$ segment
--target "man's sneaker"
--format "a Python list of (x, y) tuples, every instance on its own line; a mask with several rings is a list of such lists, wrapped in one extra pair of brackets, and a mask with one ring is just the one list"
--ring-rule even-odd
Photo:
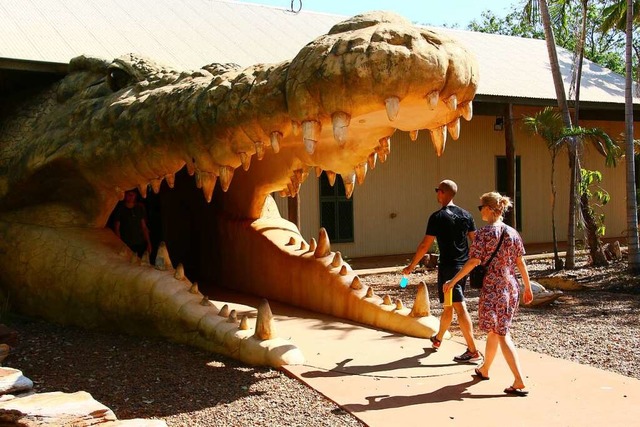
[(434, 336), (430, 337), (430, 340), (434, 349), (438, 349), (439, 348), (441, 344), (441, 340), (437, 339), (435, 334)]
[(471, 352), (467, 347), (467, 349), (462, 355), (454, 357), (454, 361), (459, 362), (473, 363), (478, 362), (482, 360), (482, 356), (480, 352), (479, 351)]

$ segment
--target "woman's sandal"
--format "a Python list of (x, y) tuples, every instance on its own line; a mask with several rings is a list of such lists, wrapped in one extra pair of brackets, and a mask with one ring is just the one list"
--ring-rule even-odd
[[(481, 380), (481, 381), (488, 380), (491, 378), (483, 375), (479, 369), (480, 368), (475, 368), (475, 373), (473, 374)], [(505, 391), (506, 393), (506, 390)]]
[(522, 389), (519, 389), (512, 386), (508, 387), (509, 388), (504, 389), (504, 393), (523, 397), (528, 395), (529, 392)]

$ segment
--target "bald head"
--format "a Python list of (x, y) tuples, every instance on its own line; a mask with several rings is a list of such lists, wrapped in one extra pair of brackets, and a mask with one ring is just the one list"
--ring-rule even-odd
[(457, 191), (457, 185), (454, 181), (450, 180), (445, 180), (441, 181), (438, 187), (441, 190), (445, 193), (449, 195), (453, 198), (456, 195)]

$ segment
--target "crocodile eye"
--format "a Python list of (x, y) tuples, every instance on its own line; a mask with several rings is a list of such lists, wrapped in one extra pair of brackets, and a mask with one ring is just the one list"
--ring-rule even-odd
[(111, 90), (115, 92), (129, 85), (131, 81), (131, 76), (125, 71), (120, 68), (113, 67), (108, 70), (107, 79), (108, 84)]

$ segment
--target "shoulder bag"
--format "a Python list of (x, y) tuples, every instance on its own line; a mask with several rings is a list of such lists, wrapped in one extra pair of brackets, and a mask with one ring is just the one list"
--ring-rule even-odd
[(498, 251), (503, 241), (506, 230), (506, 228), (503, 228), (498, 244), (496, 248), (489, 259), (484, 265), (480, 264), (473, 269), (469, 275), (470, 279), (470, 284), (471, 288), (477, 289), (481, 289), (483, 285), (483, 281), (488, 267), (491, 262)]

